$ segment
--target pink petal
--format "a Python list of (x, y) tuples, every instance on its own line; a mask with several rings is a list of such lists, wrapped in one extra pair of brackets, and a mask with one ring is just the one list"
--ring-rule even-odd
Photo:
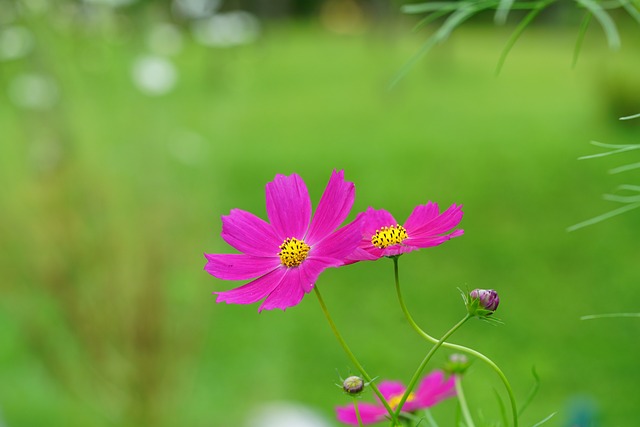
[(376, 260), (385, 255), (385, 250), (375, 247), (371, 242), (372, 237), (375, 235), (376, 231), (384, 227), (394, 226), (398, 224), (394, 217), (387, 210), (377, 210), (370, 207), (364, 212), (357, 215), (356, 220), (360, 220), (362, 224), (362, 238), (356, 250), (348, 255), (345, 263), (348, 264), (359, 261), (370, 260)]
[(256, 216), (248, 212), (238, 209), (233, 209), (228, 216), (222, 216), (222, 238), (230, 245), (241, 252), (251, 255), (258, 256), (275, 256), (279, 251), (279, 247), (283, 241), (277, 234), (273, 226)]
[(278, 268), (263, 276), (243, 286), (227, 291), (213, 293), (218, 295), (217, 302), (223, 302), (239, 304), (249, 304), (257, 302), (271, 293), (281, 282), (286, 272), (286, 268)]
[[(382, 406), (368, 403), (358, 403), (358, 407), (361, 418), (363, 424), (372, 424), (384, 420), (387, 413), (386, 409)], [(337, 418), (340, 422), (351, 425), (358, 425), (355, 409), (353, 405), (336, 407)]]
[(382, 255), (382, 250), (372, 246), (371, 250), (366, 250), (362, 248), (358, 248), (351, 254), (346, 257), (345, 261), (345, 265), (356, 263), (356, 262), (368, 260), (371, 261), (379, 259)]
[(344, 171), (336, 171), (334, 170), (319, 202), (314, 215), (307, 235), (305, 241), (307, 244), (312, 245), (321, 240), (339, 226), (347, 217), (353, 205), (355, 197), (355, 185), (351, 182), (344, 181)]
[(417, 238), (421, 237), (439, 235), (448, 232), (459, 224), (463, 216), (462, 205), (451, 205), (444, 213), (437, 215), (432, 214), (437, 208), (437, 204), (431, 202), (427, 205), (421, 205), (416, 207), (410, 216), (405, 225), (409, 237)]
[(343, 260), (357, 249), (362, 239), (362, 217), (358, 217), (352, 222), (325, 237), (324, 239), (314, 245), (312, 250), (314, 256), (327, 257)]
[(443, 371), (434, 371), (422, 380), (417, 389), (414, 401), (412, 402), (416, 407), (416, 409), (430, 407), (435, 405), (441, 401), (456, 395), (455, 384), (455, 379), (452, 375), (446, 380)]
[(340, 266), (342, 263), (332, 258), (325, 258), (314, 256), (309, 256), (298, 268), (300, 275), (302, 288), (305, 293), (309, 293), (313, 288), (319, 275), (327, 268)]
[(204, 269), (213, 276), (223, 280), (246, 280), (261, 276), (275, 269), (280, 265), (280, 261), (279, 257), (257, 257), (241, 254), (204, 254), (208, 261)]
[(383, 227), (396, 226), (398, 223), (392, 215), (388, 211), (381, 209), (377, 210), (370, 207), (364, 212), (363, 219), (363, 223), (362, 227), (363, 239), (370, 242), (371, 238), (375, 235), (376, 231)]
[(302, 240), (309, 225), (311, 214), (311, 203), (305, 183), (297, 174), (286, 176), (278, 174), (273, 181), (266, 184), (266, 204), (267, 214), (271, 223), (282, 240), (288, 237), (294, 237)]
[(407, 245), (404, 243), (409, 242), (407, 238), (402, 244), (390, 246), (379, 250), (382, 252), (382, 256), (389, 257), (411, 252), (419, 249), (420, 247)]
[(268, 296), (259, 309), (259, 311), (266, 310), (270, 310), (276, 308), (285, 309), (296, 305), (302, 300), (304, 293), (302, 283), (303, 281), (301, 277), (299, 268), (282, 268), (285, 272), (279, 284)]
[(430, 201), (424, 205), (420, 205), (416, 206), (405, 222), (404, 227), (411, 229), (417, 229), (425, 224), (429, 223), (432, 220), (439, 215), (439, 209), (438, 204)]
[(382, 381), (378, 387), (380, 392), (386, 400), (390, 400), (392, 398), (396, 396), (401, 395), (405, 392), (406, 388), (401, 382), (391, 381)]
[(408, 246), (412, 246), (416, 248), (423, 248), (436, 246), (441, 244), (446, 241), (464, 234), (464, 230), (456, 230), (452, 233), (447, 235), (441, 236), (428, 236), (420, 238), (414, 238), (410, 237), (406, 239), (402, 242)]

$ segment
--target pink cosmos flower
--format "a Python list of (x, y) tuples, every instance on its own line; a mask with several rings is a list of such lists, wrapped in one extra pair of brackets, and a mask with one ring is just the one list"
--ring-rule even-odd
[(355, 199), (355, 185), (344, 180), (344, 172), (334, 170), (319, 202), (315, 214), (311, 219), (311, 203), (305, 183), (296, 173), (290, 176), (278, 175), (266, 185), (266, 207), (269, 223), (244, 210), (234, 209), (226, 216), (222, 216), (222, 238), (242, 254), (205, 254), (207, 261), (205, 271), (222, 280), (253, 280), (243, 286), (228, 291), (216, 292), (218, 302), (249, 304), (265, 299), (258, 311), (277, 308), (284, 309), (297, 305), (306, 293), (311, 291), (320, 273), (327, 268), (343, 265), (345, 257), (354, 251), (362, 237), (358, 221), (336, 230), (348, 215)]
[[(431, 407), (447, 398), (455, 396), (455, 378), (452, 376), (447, 379), (442, 371), (433, 371), (422, 380), (414, 393), (410, 393), (402, 408), (403, 412), (413, 412)], [(358, 407), (363, 424), (371, 424), (386, 420), (388, 413), (386, 409), (379, 400), (377, 404), (358, 403)], [(382, 381), (378, 387), (381, 393), (392, 409), (396, 409), (406, 389), (402, 383), (393, 381)], [(336, 407), (337, 419), (344, 424), (358, 425), (355, 409), (353, 405)]]
[(464, 231), (459, 229), (447, 234), (458, 225), (463, 216), (462, 205), (452, 205), (441, 214), (437, 203), (429, 202), (424, 205), (418, 205), (409, 216), (404, 225), (400, 225), (387, 210), (377, 210), (370, 207), (364, 212), (360, 214), (358, 219), (362, 221), (362, 227), (363, 237), (358, 249), (349, 258), (349, 263), (364, 260), (375, 260), (385, 256), (393, 256), (427, 247), (436, 246), (454, 237), (462, 235)]

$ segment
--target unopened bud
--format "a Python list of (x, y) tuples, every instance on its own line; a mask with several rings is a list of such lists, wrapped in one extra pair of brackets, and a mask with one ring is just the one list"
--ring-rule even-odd
[(472, 300), (478, 300), (480, 308), (484, 309), (490, 312), (489, 315), (496, 310), (499, 304), (499, 297), (497, 292), (492, 289), (488, 290), (482, 289), (476, 289), (471, 291), (469, 295)]
[(360, 393), (364, 388), (365, 384), (362, 378), (355, 376), (351, 376), (343, 381), (343, 390), (347, 393), (352, 395), (356, 395)]
[(451, 374), (463, 374), (467, 370), (470, 365), (468, 358), (462, 354), (455, 353), (450, 355), (444, 367), (445, 371)]

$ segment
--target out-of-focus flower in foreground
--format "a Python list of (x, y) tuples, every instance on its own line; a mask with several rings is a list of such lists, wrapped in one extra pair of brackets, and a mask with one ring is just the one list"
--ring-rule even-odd
[[(441, 371), (434, 371), (425, 377), (420, 383), (414, 392), (410, 393), (402, 408), (402, 412), (412, 412), (431, 407), (448, 398), (456, 395), (454, 377), (445, 378), (445, 374)], [(386, 420), (388, 413), (386, 408), (379, 402), (375, 404), (358, 403), (358, 408), (363, 424), (371, 424)], [(406, 389), (402, 383), (393, 381), (382, 381), (378, 387), (381, 393), (388, 402), (392, 409), (396, 409)], [(336, 407), (337, 418), (340, 422), (351, 425), (358, 425), (355, 409), (353, 405)]]
[(242, 254), (205, 254), (207, 261), (205, 271), (222, 280), (241, 280), (256, 279), (243, 286), (228, 291), (216, 292), (218, 302), (241, 304), (250, 304), (266, 298), (260, 307), (259, 311), (277, 308), (284, 309), (297, 305), (306, 293), (311, 291), (319, 275), (325, 268), (343, 266), (345, 257), (355, 250), (361, 238), (359, 222), (355, 221), (342, 228), (336, 229), (347, 218), (355, 198), (355, 187), (353, 183), (344, 181), (344, 171), (333, 171), (312, 219), (311, 203), (305, 183), (296, 173), (289, 176), (279, 175), (266, 185), (266, 209), (269, 223), (244, 210), (234, 209), (226, 216), (222, 216), (222, 238)]
[(365, 212), (361, 214), (363, 237), (358, 249), (348, 258), (353, 261), (375, 260), (385, 256), (395, 256), (420, 249), (439, 245), (452, 238), (463, 234), (463, 229), (452, 230), (459, 224), (463, 216), (462, 205), (452, 205), (441, 214), (437, 203), (429, 202), (424, 205), (418, 205), (409, 216), (404, 225), (400, 225), (387, 210), (377, 210), (370, 207)]
[(465, 355), (457, 353), (452, 353), (449, 357), (443, 368), (445, 372), (453, 375), (455, 374), (460, 375), (464, 374), (471, 364), (469, 360)]

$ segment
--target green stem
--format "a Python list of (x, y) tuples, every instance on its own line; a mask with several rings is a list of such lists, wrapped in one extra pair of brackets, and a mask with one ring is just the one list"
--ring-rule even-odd
[(445, 341), (448, 338), (468, 320), (472, 317), (468, 312), (461, 320), (442, 336), (444, 337), (437, 341), (424, 358), (416, 370), (396, 409), (396, 417), (400, 412), (409, 395), (414, 388), (420, 376), (430, 359)]
[(469, 410), (462, 386), (462, 379), (460, 375), (454, 375), (455, 381), (455, 386), (457, 395), (460, 405), (463, 417), (465, 421), (467, 427), (475, 427), (471, 414)]
[(324, 302), (317, 285), (314, 286), (314, 290), (323, 312), (336, 338), (351, 361), (360, 372), (384, 406), (390, 415), (395, 426), (398, 425), (398, 417), (371, 378), (357, 359), (339, 332)]
[(429, 410), (430, 409), (426, 409), (424, 413), (425, 417), (425, 419), (429, 422), (431, 427), (438, 427), (438, 426), (433, 416)]
[(354, 402), (354, 406), (356, 417), (358, 424), (358, 426), (363, 426), (359, 409), (358, 404), (358, 399), (355, 395), (353, 398)]
[[(441, 346), (451, 349), (469, 354), (483, 361), (493, 369), (502, 381), (507, 391), (510, 401), (513, 419), (513, 426), (518, 427), (518, 412), (517, 407), (512, 389), (505, 375), (502, 371), (493, 361), (483, 354), (473, 349), (453, 343), (443, 342)], [(437, 339), (431, 336), (419, 327), (410, 314), (407, 308), (401, 293), (399, 280), (398, 257), (393, 258), (394, 263), (395, 285), (398, 298), (401, 308), (407, 320), (414, 330), (426, 340), (434, 344), (439, 343)]]

